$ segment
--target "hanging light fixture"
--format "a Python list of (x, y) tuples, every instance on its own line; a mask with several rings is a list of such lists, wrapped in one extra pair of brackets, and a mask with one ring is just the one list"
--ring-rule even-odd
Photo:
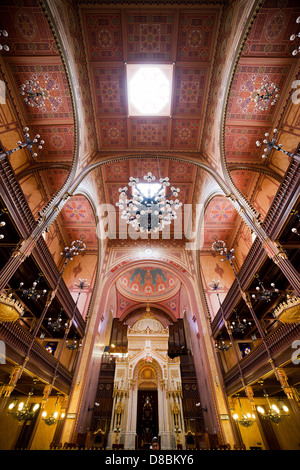
[(221, 333), (219, 339), (216, 340), (215, 344), (215, 348), (220, 351), (224, 351), (224, 352), (229, 350), (231, 346), (231, 342), (227, 343), (224, 341), (222, 336)]
[(266, 289), (263, 284), (258, 275), (257, 273), (255, 276), (258, 282), (259, 286), (256, 287), (257, 293), (258, 294), (252, 294), (252, 298), (256, 300), (264, 300), (269, 302), (272, 298), (274, 295), (279, 294), (279, 290), (276, 288), (274, 283), (271, 283), (271, 287), (270, 289)]
[[(293, 34), (290, 36), (290, 40), (293, 41), (297, 38), (300, 38), (300, 32), (299, 32), (295, 34)], [(292, 53), (293, 56), (298, 55), (296, 54), (300, 53), (300, 46), (299, 44), (298, 48), (294, 49)], [(300, 22), (300, 16), (296, 19), (296, 23), (299, 24)]]
[(271, 84), (267, 83), (262, 83), (260, 87), (257, 91), (253, 92), (252, 99), (254, 100), (256, 107), (260, 110), (267, 110), (270, 103), (272, 107), (273, 106), (275, 105), (279, 97), (279, 92), (278, 94), (279, 89), (276, 84), (272, 83)]
[[(0, 217), (4, 215), (4, 214), (8, 214), (8, 212), (7, 208), (1, 208), (0, 211)], [(0, 227), (2, 227), (6, 226), (6, 222), (5, 221), (1, 221), (0, 223)], [(4, 237), (4, 235), (2, 234), (0, 234), (0, 239), (3, 239)]]
[(239, 414), (237, 413), (235, 413), (232, 418), (242, 426), (247, 428), (253, 425), (255, 421), (255, 414), (247, 413), (247, 414), (243, 412), (243, 411), (239, 395), (237, 395), (237, 397), (241, 411), (241, 418), (239, 418)]
[[(257, 410), (263, 418), (273, 423), (278, 424), (284, 420), (285, 418), (289, 416), (288, 411), (290, 411), (288, 409), (284, 404), (282, 409), (280, 412), (280, 409), (274, 404), (271, 405), (268, 395), (263, 387), (263, 381), (259, 381), (259, 382), (262, 388), (265, 399), (266, 398), (268, 406), (268, 408), (266, 411), (264, 407), (260, 406), (257, 407)], [(282, 410), (286, 414), (282, 414)]]
[(32, 155), (34, 157), (38, 156), (36, 152), (32, 153), (32, 147), (37, 145), (38, 149), (42, 149), (45, 142), (41, 139), (39, 134), (36, 134), (34, 138), (30, 138), (29, 129), (28, 127), (24, 127), (23, 132), (25, 142), (18, 141), (17, 144), (16, 142), (17, 147), (11, 150), (6, 151), (1, 153), (0, 155), (0, 159), (2, 159), (6, 156), (8, 156), (17, 151), (27, 147)]
[(68, 324), (68, 322), (66, 322), (63, 326), (63, 321), (62, 316), (63, 308), (61, 308), (57, 319), (48, 318), (48, 327), (53, 331), (60, 331), (62, 327), (67, 328)]
[(233, 333), (242, 334), (244, 333), (248, 326), (252, 326), (252, 322), (244, 318), (242, 321), (240, 319), (236, 309), (234, 309), (236, 319), (235, 321), (231, 321), (230, 326), (231, 329)]
[[(5, 51), (9, 51), (9, 46), (5, 44), (4, 45), (0, 44), (0, 52), (3, 48)], [(6, 30), (0, 30), (0, 36), (8, 37), (8, 34)]]
[(33, 282), (32, 287), (28, 288), (29, 289), (23, 288), (25, 282), (21, 282), (19, 285), (19, 289), (15, 290), (17, 291), (21, 291), (21, 295), (22, 295), (27, 298), (33, 300), (37, 300), (42, 296), (43, 296), (47, 293), (46, 289), (41, 290), (37, 289), (37, 286), (40, 280), (43, 275), (41, 274), (40, 274), (37, 279)]
[(25, 97), (24, 98), (25, 103), (29, 105), (31, 107), (40, 107), (44, 106), (44, 100), (45, 92), (40, 88), (39, 83), (38, 81), (30, 80), (26, 80), (24, 84), (21, 85), (20, 90), (20, 94)]
[[(298, 222), (297, 222), (299, 225), (300, 217), (300, 213), (299, 215), (298, 210), (292, 210), (290, 215), (295, 216), (298, 218)], [(294, 227), (291, 229), (292, 233), (297, 234), (299, 237), (300, 235), (300, 234), (297, 229), (298, 228)]]
[(67, 340), (66, 343), (66, 348), (73, 351), (75, 350), (79, 350), (82, 346), (82, 341), (77, 339), (77, 335), (75, 334), (73, 338), (73, 340)]
[(159, 183), (154, 183), (156, 177), (150, 172), (142, 178), (147, 183), (139, 183), (139, 178), (131, 177), (130, 176), (128, 186), (132, 187), (132, 195), (128, 191), (128, 187), (119, 188), (119, 200), (116, 204), (122, 212), (121, 218), (125, 220), (129, 224), (137, 231), (148, 233), (155, 233), (162, 230), (165, 225), (170, 225), (172, 221), (177, 218), (176, 211), (183, 205), (177, 198), (174, 202), (169, 196), (177, 197), (180, 189), (171, 186), (169, 194), (165, 194), (165, 188), (170, 186), (169, 177), (159, 178)]
[[(263, 159), (267, 159), (268, 155), (269, 155), (273, 148), (284, 153), (290, 157), (294, 157), (294, 154), (283, 149), (283, 145), (281, 144), (276, 144), (276, 142), (278, 135), (278, 129), (274, 129), (273, 132), (273, 138), (271, 141), (269, 137), (270, 137), (269, 133), (265, 133), (266, 140), (265, 138), (262, 143), (266, 145), (264, 149), (264, 153), (262, 156)], [(256, 144), (259, 148), (262, 144), (260, 141), (256, 141)]]
[[(29, 401), (31, 397), (33, 394), (34, 388), (32, 388), (28, 395), (27, 399), (25, 403), (23, 402), (18, 403), (18, 400), (16, 399), (9, 405), (7, 414), (8, 413), (9, 414), (21, 424), (24, 421), (31, 421), (35, 416), (37, 410), (39, 409), (40, 405), (39, 403), (34, 404), (34, 405), (31, 410), (29, 406)], [(38, 380), (34, 380), (35, 383)]]
[(65, 413), (63, 412), (59, 415), (60, 414), (56, 411), (56, 407), (58, 402), (58, 396), (53, 411), (49, 417), (47, 417), (47, 413), (45, 410), (42, 414), (42, 418), (46, 425), (51, 426), (58, 423), (58, 422), (63, 420), (65, 417)]

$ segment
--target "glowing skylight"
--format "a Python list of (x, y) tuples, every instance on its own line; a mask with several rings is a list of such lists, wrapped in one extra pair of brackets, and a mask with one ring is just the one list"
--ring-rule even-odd
[(127, 64), (127, 79), (128, 101), (128, 112), (129, 116), (170, 116), (171, 110), (172, 78), (173, 78), (173, 65), (163, 64), (158, 65), (138, 64)]

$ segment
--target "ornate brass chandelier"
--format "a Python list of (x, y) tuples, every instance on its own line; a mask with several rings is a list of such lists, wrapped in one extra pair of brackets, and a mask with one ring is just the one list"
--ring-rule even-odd
[(284, 404), (283, 407), (284, 414), (280, 411), (278, 407), (274, 404), (271, 405), (268, 395), (263, 387), (263, 381), (259, 381), (259, 382), (263, 389), (263, 394), (267, 401), (268, 407), (267, 412), (264, 407), (260, 406), (257, 407), (257, 410), (263, 418), (273, 423), (278, 424), (284, 420), (285, 418), (289, 416), (288, 411), (288, 409)]
[(61, 412), (60, 416), (59, 414), (56, 410), (56, 408), (58, 401), (58, 396), (53, 411), (49, 417), (47, 417), (47, 413), (45, 410), (42, 414), (42, 418), (45, 424), (49, 426), (51, 426), (58, 423), (58, 422), (63, 420), (65, 417), (65, 413), (63, 412)]
[(232, 418), (242, 426), (247, 428), (253, 425), (255, 421), (255, 414), (247, 413), (247, 414), (243, 412), (243, 411), (240, 399), (238, 395), (237, 396), (237, 397), (241, 411), (241, 418), (239, 418), (239, 414), (237, 413), (235, 413)]
[[(30, 407), (29, 405), (29, 401), (33, 393), (34, 388), (32, 388), (28, 395), (26, 402), (22, 402), (18, 403), (18, 398), (16, 399), (9, 405), (7, 414), (8, 413), (10, 415), (20, 423), (18, 424), (22, 424), (23, 421), (31, 421), (35, 416), (37, 410), (39, 409), (40, 405), (39, 403), (35, 403), (34, 405)], [(34, 382), (38, 381), (35, 378)]]
[(138, 178), (130, 176), (128, 186), (132, 187), (132, 193), (127, 192), (129, 187), (119, 188), (119, 200), (116, 204), (122, 212), (121, 218), (125, 220), (129, 224), (137, 231), (148, 233), (155, 233), (163, 230), (165, 225), (170, 225), (172, 221), (177, 218), (176, 212), (183, 204), (177, 200), (168, 199), (172, 196), (177, 197), (180, 189), (171, 186), (169, 194), (165, 194), (165, 188), (170, 186), (169, 177), (159, 178), (159, 183), (154, 183), (156, 177), (150, 172), (142, 178), (147, 183), (140, 183)]

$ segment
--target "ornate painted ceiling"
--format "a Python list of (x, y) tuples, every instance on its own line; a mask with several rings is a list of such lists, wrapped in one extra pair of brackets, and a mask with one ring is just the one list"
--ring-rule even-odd
[[(191, 2), (150, 2), (146, 5), (134, 2), (52, 1), (2, 1), (0, 23), (5, 17), (5, 28), (9, 34), (10, 51), (1, 55), (1, 71), (17, 113), (17, 121), (30, 127), (32, 133), (39, 132), (46, 143), (36, 158), (25, 152), (13, 164), (28, 197), (33, 184), (41, 199), (31, 197), (29, 201), (35, 215), (64, 184), (72, 167), (77, 175), (90, 164), (94, 164), (108, 157), (113, 159), (111, 163), (100, 166), (86, 178), (83, 191), (70, 199), (57, 219), (58, 230), (65, 244), (83, 234), (89, 250), (96, 251), (98, 246), (95, 219), (97, 206), (104, 202), (114, 207), (118, 199), (118, 188), (127, 184), (129, 176), (140, 176), (150, 171), (159, 176), (169, 176), (171, 182), (180, 188), (180, 199), (183, 204), (206, 204), (203, 250), (209, 250), (214, 236), (219, 235), (231, 245), (241, 229), (240, 220), (229, 202), (211, 182), (208, 174), (192, 162), (202, 162), (225, 181), (228, 173), (239, 190), (264, 216), (283, 172), (279, 167), (263, 164), (256, 141), (280, 119), (285, 109), (287, 97), (299, 65), (297, 57), (292, 56), (289, 35), (294, 31), (300, 3), (294, 0), (258, 2), (258, 13), (254, 14), (254, 2), (207, 1), (196, 6)], [(127, 104), (126, 63), (174, 63), (171, 115), (160, 117), (129, 117)], [(280, 98), (277, 104), (266, 111), (258, 111), (250, 97), (261, 82), (274, 82), (280, 87)], [(20, 100), (19, 86), (29, 79), (39, 80), (41, 87), (46, 91), (44, 107), (38, 109), (29, 107)], [(17, 126), (16, 119), (4, 117), (4, 125), (11, 131)], [(245, 25), (252, 17), (254, 22), (244, 42)], [(218, 142), (223, 123), (224, 159)], [(239, 44), (243, 44), (236, 67), (232, 68)], [(8, 146), (5, 135), (1, 143)]]

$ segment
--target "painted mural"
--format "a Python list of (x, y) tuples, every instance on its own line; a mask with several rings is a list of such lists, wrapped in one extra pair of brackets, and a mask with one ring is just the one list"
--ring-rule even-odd
[(148, 298), (168, 297), (175, 294), (180, 286), (179, 280), (172, 274), (170, 272), (160, 268), (147, 266), (148, 267), (139, 267), (126, 272), (119, 279), (117, 284), (120, 291), (129, 297)]

